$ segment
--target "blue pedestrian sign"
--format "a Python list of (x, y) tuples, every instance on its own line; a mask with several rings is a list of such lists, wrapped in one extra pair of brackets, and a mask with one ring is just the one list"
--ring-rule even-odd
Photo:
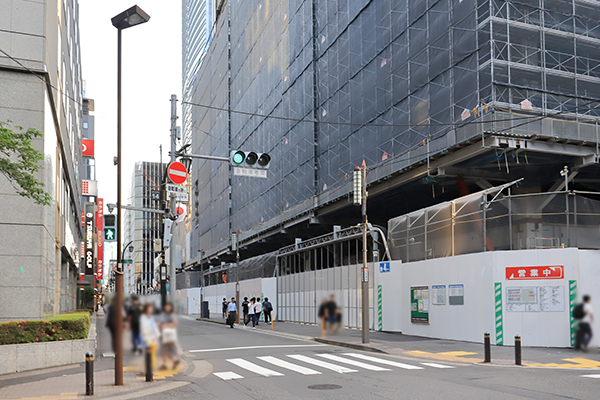
[(379, 268), (380, 266), (380, 273), (385, 273), (390, 272), (390, 262), (381, 262)]

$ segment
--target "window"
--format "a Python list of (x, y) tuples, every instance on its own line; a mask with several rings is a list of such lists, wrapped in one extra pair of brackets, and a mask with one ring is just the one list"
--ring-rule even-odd
[(84, 129), (88, 129), (88, 122), (83, 121), (85, 122), (83, 122), (83, 127)]

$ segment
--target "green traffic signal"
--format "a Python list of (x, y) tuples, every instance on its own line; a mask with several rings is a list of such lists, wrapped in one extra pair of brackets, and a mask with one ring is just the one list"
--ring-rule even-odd
[(233, 163), (240, 165), (244, 160), (245, 158), (245, 156), (244, 152), (240, 151), (238, 151), (233, 154), (232, 159)]
[(114, 241), (116, 237), (116, 235), (115, 228), (108, 228), (104, 229), (104, 240), (107, 241)]

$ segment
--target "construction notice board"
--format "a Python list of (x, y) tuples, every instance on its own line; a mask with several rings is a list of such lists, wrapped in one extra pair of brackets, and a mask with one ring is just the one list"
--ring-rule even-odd
[(416, 287), (411, 287), (411, 323), (429, 324), (429, 304), (430, 299), (429, 294), (429, 290), (428, 286), (418, 286)]

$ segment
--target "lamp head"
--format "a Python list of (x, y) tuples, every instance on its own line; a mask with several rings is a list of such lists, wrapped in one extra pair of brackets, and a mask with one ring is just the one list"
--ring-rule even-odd
[(138, 6), (136, 5), (119, 14), (111, 19), (112, 24), (118, 29), (124, 29), (147, 22), (151, 17)]

